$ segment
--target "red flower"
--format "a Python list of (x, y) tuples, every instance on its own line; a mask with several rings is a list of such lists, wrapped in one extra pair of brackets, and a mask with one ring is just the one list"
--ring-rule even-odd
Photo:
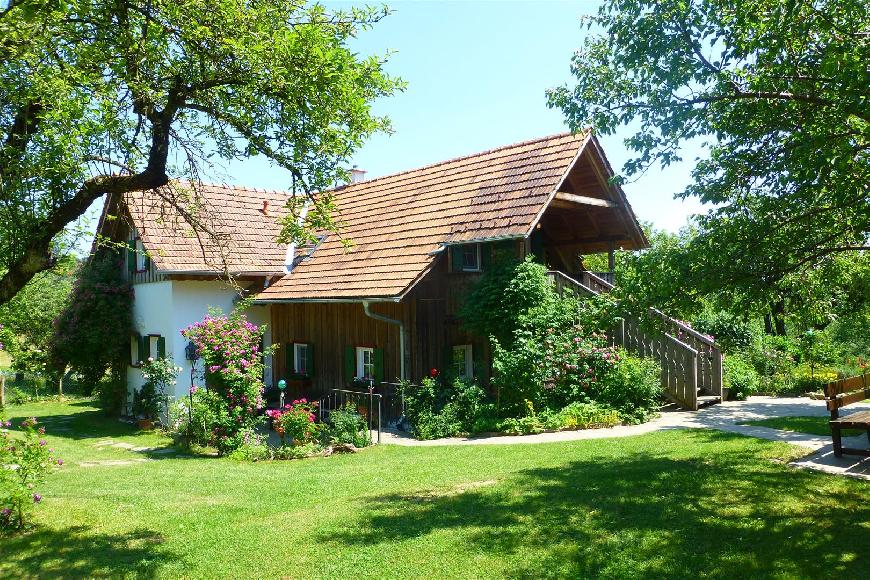
[(431, 378), (433, 378), (437, 377), (439, 373), (437, 369), (436, 368), (432, 368), (429, 373)]

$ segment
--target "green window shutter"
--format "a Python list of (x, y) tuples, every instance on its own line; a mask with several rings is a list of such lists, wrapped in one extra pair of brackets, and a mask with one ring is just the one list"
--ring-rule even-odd
[(157, 358), (166, 358), (166, 346), (165, 337), (161, 336), (157, 338)]
[(345, 381), (349, 384), (351, 383), (356, 373), (356, 355), (355, 348), (351, 346), (345, 347), (344, 366)]
[(313, 344), (309, 343), (307, 345), (307, 354), (306, 358), (307, 374), (309, 378), (313, 377), (315, 372), (313, 352)]
[(141, 359), (140, 352), (141, 354), (141, 337), (138, 333), (134, 333), (131, 340), (134, 342), (136, 347), (135, 352), (132, 350), (132, 345), (127, 347), (130, 348), (130, 362), (131, 366), (138, 366), (139, 362)]
[(127, 267), (128, 273), (132, 274), (135, 273), (136, 267), (136, 261), (135, 240), (128, 240), (127, 261)]
[(461, 272), (462, 270), (463, 247), (460, 245), (453, 245), (449, 246), (450, 262), (450, 272)]
[(146, 271), (150, 270), (151, 262), (151, 258), (146, 252), (144, 260), (144, 270)]
[(375, 385), (384, 382), (384, 349), (378, 348), (373, 349), (374, 369), (374, 377)]
[(295, 373), (294, 347), (293, 343), (286, 343), (285, 348), (285, 375), (290, 375)]
[(139, 342), (139, 361), (142, 362), (146, 361), (151, 356), (150, 351), (150, 340), (149, 336), (145, 335), (140, 337)]

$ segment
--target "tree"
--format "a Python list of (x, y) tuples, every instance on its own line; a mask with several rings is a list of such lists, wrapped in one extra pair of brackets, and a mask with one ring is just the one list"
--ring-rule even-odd
[(870, 16), (866, 0), (781, 1), (777, 0), (609, 0), (586, 22), (593, 32), (573, 58), (572, 69), (578, 84), (548, 91), (549, 105), (563, 110), (573, 131), (590, 125), (607, 135), (626, 125), (637, 131), (625, 143), (636, 155), (624, 168), (626, 175), (636, 175), (654, 163), (665, 165), (679, 160), (679, 147), (689, 140), (699, 140), (709, 151), (709, 158), (697, 161), (693, 173), (694, 183), (678, 196), (695, 196), (715, 207), (697, 220), (698, 231), (686, 253), (691, 279), (702, 291), (737, 285), (761, 294), (787, 276), (813, 269), (837, 254), (870, 250), (870, 196), (870, 66)]
[[(86, 389), (101, 388), (111, 388), (111, 385), (99, 385), (108, 371), (113, 371), (117, 379), (130, 361), (133, 326), (133, 289), (129, 281), (124, 279), (120, 256), (110, 250), (105, 249), (98, 252), (80, 268), (76, 282), (66, 306), (56, 318), (50, 348), (50, 356), (55, 367), (69, 367), (78, 373)], [(108, 401), (107, 393), (100, 393), (104, 401), (114, 405), (115, 401)]]
[(46, 373), (50, 375), (63, 374), (63, 368), (55, 368), (49, 356), (49, 351), (55, 320), (67, 303), (73, 283), (77, 264), (75, 257), (68, 256), (59, 260), (53, 268), (37, 275), (11, 300), (0, 307), (0, 322), (3, 328), (3, 343), (12, 358), (13, 368), (23, 371)]
[[(372, 114), (371, 102), (402, 87), (400, 82), (383, 73), (384, 57), (361, 58), (348, 47), (348, 40), (386, 15), (386, 8), (327, 12), (322, 6), (293, 0), (121, 0), (68, 2), (52, 0), (8, 0), (0, 3), (0, 274), (0, 305), (13, 297), (35, 274), (51, 267), (56, 260), (58, 235), (101, 196), (162, 187), (175, 177), (186, 177), (195, 185), (212, 158), (234, 159), (263, 154), (293, 175), (291, 189), (312, 204), (309, 221), (331, 230), (337, 228), (328, 211), (331, 197), (314, 195), (344, 176), (342, 165), (368, 135), (389, 129), (388, 119)], [(177, 195), (169, 188), (159, 193), (196, 227), (200, 200), (185, 191)], [(285, 222), (289, 237), (311, 235), (297, 229), (296, 215)]]

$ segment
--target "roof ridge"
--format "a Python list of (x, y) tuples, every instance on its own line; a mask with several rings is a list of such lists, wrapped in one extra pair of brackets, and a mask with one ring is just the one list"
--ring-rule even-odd
[[(436, 162), (409, 169), (396, 172), (355, 183), (341, 185), (326, 191), (342, 191), (350, 187), (360, 185), (367, 185), (377, 181), (390, 178), (409, 173), (430, 169), (435, 167), (478, 157), (508, 149), (519, 147), (557, 138), (576, 135), (570, 131), (558, 133), (522, 141), (489, 149)], [(576, 134), (577, 135), (588, 133), (588, 129)]]
[[(199, 181), (198, 185), (206, 187), (229, 189), (236, 191), (241, 191), (259, 194), (293, 195), (289, 190), (272, 189), (262, 189), (245, 185), (240, 185), (224, 182), (219, 182)], [(170, 181), (189, 184), (194, 183), (188, 179), (179, 178)]]
[[(382, 180), (395, 177), (401, 175), (429, 169), (448, 164), (475, 158), (509, 149), (528, 145), (548, 140), (576, 135), (586, 135), (590, 133), (589, 128), (577, 133), (566, 131), (504, 145), (465, 155), (455, 157), (412, 168), (391, 173), (355, 183), (342, 184), (316, 193), (325, 193), (343, 191), (353, 186), (373, 183)], [(260, 189), (250, 186), (233, 184), (224, 182), (220, 183), (200, 181), (199, 185), (205, 186), (229, 188), (236, 190), (246, 191), (255, 193), (294, 195), (292, 191), (273, 189)], [(192, 183), (190, 179), (180, 179), (173, 180), (179, 182)]]

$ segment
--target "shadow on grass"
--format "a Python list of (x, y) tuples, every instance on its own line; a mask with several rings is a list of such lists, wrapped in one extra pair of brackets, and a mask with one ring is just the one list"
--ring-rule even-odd
[(554, 468), (525, 470), (498, 484), (436, 489), (413, 494), (384, 495), (366, 499), (358, 531), (323, 538), (349, 547), (381, 545), (448, 531), (470, 545), (464, 550), (510, 559), (508, 574), (519, 577), (637, 577), (758, 576), (777, 575), (813, 577), (833, 574), (867, 578), (870, 537), (858, 530), (870, 521), (866, 485), (787, 469), (765, 456), (760, 443), (741, 444), (731, 435), (697, 430), (690, 437), (697, 443), (682, 453), (601, 454)]
[(142, 528), (120, 534), (92, 534), (85, 525), (61, 530), (37, 529), (21, 535), (1, 538), (3, 558), (0, 562), (0, 572), (10, 577), (100, 577), (117, 575), (119, 570), (131, 571), (138, 577), (152, 577), (162, 565), (175, 559), (173, 555), (160, 547), (164, 539), (156, 532)]

